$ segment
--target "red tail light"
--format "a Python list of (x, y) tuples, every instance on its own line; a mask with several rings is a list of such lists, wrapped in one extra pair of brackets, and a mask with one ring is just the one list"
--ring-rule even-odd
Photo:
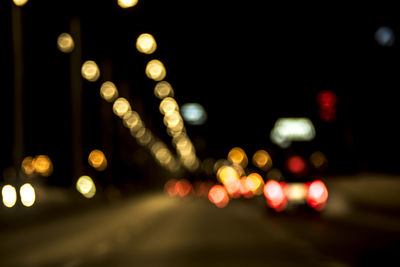
[(270, 180), (265, 184), (264, 189), (264, 194), (266, 198), (268, 205), (278, 211), (279, 211), (283, 210), (286, 206), (287, 203), (285, 194), (284, 193), (283, 188), (281, 184), (274, 180)]
[(229, 198), (228, 194), (226, 190), (223, 186), (219, 185), (214, 185), (210, 190), (208, 196), (209, 200), (218, 207), (221, 208), (225, 207), (228, 203), (229, 202)]
[(319, 210), (323, 209), (328, 197), (328, 191), (324, 183), (320, 180), (316, 180), (309, 185), (307, 197), (307, 201), (310, 206), (318, 210)]

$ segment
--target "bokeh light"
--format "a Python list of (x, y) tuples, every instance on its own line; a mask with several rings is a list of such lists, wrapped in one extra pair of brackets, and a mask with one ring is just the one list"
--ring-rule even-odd
[(60, 51), (64, 53), (68, 53), (72, 52), (75, 46), (75, 44), (73, 39), (71, 35), (67, 33), (63, 33), (59, 35), (57, 39), (57, 46)]
[(160, 81), (164, 79), (166, 75), (166, 71), (164, 66), (162, 62), (158, 60), (154, 59), (150, 61), (149, 61), (147, 65), (146, 66), (145, 72), (148, 78), (152, 79), (155, 81)]
[(210, 190), (208, 196), (209, 199), (211, 203), (215, 204), (218, 208), (222, 208), (226, 206), (229, 202), (229, 197), (227, 192), (223, 186), (219, 185), (214, 185)]
[(95, 195), (96, 191), (96, 188), (94, 183), (90, 176), (81, 176), (78, 180), (76, 184), (76, 188), (83, 196), (87, 198), (91, 198)]
[(165, 97), (160, 103), (159, 108), (160, 112), (164, 115), (168, 115), (167, 114), (175, 111), (179, 111), (179, 107), (177, 103), (174, 98), (170, 97)]
[(169, 96), (172, 97), (174, 96), (174, 92), (172, 86), (166, 81), (159, 81), (155, 86), (154, 90), (154, 94), (157, 98), (162, 99)]
[(35, 168), (33, 164), (33, 158), (29, 156), (24, 158), (21, 164), (21, 170), (27, 175), (32, 175), (34, 173), (35, 169)]
[(286, 148), (290, 146), (292, 141), (310, 141), (314, 139), (316, 134), (314, 126), (311, 120), (307, 118), (303, 118), (279, 118), (276, 122), (270, 134), (270, 138), (272, 142), (278, 145), (283, 148)]
[(23, 185), (22, 185), (19, 192), (20, 194), (21, 201), (24, 206), (29, 207), (33, 205), (36, 199), (36, 197), (35, 190), (31, 184), (27, 183)]
[(248, 175), (246, 179), (246, 187), (255, 195), (261, 195), (263, 191), (264, 186), (264, 182), (261, 176), (257, 173), (252, 173)]
[(49, 157), (45, 155), (38, 155), (33, 159), (32, 164), (34, 166), (36, 173), (37, 173), (43, 176), (50, 176), (53, 170), (53, 165)]
[(29, 0), (13, 0), (14, 4), (18, 6), (22, 6), (26, 4), (28, 1)]
[(114, 114), (122, 118), (127, 112), (131, 110), (131, 107), (127, 99), (120, 97), (114, 102), (113, 106), (113, 110)]
[(219, 181), (223, 184), (226, 184), (239, 179), (239, 175), (235, 169), (233, 167), (224, 165), (220, 167), (217, 173), (217, 177)]
[(17, 195), (16, 190), (13, 186), (9, 185), (5, 185), (2, 189), (2, 200), (4, 205), (9, 208), (13, 207), (15, 204), (17, 199)]
[(103, 152), (100, 150), (94, 149), (96, 150), (91, 151), (88, 157), (88, 161), (90, 165), (94, 168), (99, 171), (102, 171), (106, 169), (107, 165), (107, 160)]
[(156, 50), (157, 46), (157, 44), (154, 38), (151, 34), (145, 33), (143, 33), (137, 38), (136, 45), (137, 50), (142, 53), (147, 54), (151, 54)]
[(322, 210), (328, 198), (328, 191), (324, 183), (320, 180), (316, 180), (311, 183), (308, 189), (307, 200), (310, 206), (318, 210)]
[(323, 153), (319, 151), (314, 151), (310, 156), (310, 162), (313, 167), (319, 170), (320, 170), (324, 169), (327, 165), (327, 161), (326, 157)]
[(293, 174), (297, 175), (301, 175), (305, 173), (306, 169), (306, 163), (304, 159), (300, 156), (291, 156), (286, 162), (286, 166), (289, 171)]
[(97, 81), (100, 76), (100, 71), (97, 65), (94, 61), (90, 60), (87, 60), (89, 61), (84, 62), (81, 69), (81, 73), (83, 77), (84, 78), (89, 81), (92, 82), (93, 82)]
[(248, 163), (248, 159), (246, 154), (244, 150), (243, 149), (238, 147), (233, 147), (229, 152), (227, 158), (232, 162), (236, 164), (240, 165), (244, 168), (246, 167)]
[(178, 181), (177, 181), (175, 185), (175, 190), (177, 195), (181, 197), (184, 197), (189, 195), (192, 191), (192, 187), (191, 183), (187, 180), (186, 179), (182, 179)]
[(177, 182), (177, 180), (175, 179), (170, 179), (165, 183), (164, 187), (164, 191), (171, 197), (173, 197), (177, 195), (177, 193), (175, 189), (175, 185)]
[(379, 45), (384, 46), (393, 46), (395, 40), (395, 36), (393, 30), (390, 28), (385, 26), (381, 26), (375, 33), (375, 39), (378, 43)]
[(181, 107), (181, 111), (183, 118), (188, 124), (193, 125), (201, 125), (205, 123), (207, 119), (207, 114), (203, 106), (198, 103), (186, 103)]
[(115, 100), (118, 96), (118, 92), (117, 88), (114, 83), (110, 81), (106, 81), (101, 85), (100, 92), (101, 97), (107, 101), (107, 102), (111, 102)]
[(278, 211), (281, 211), (286, 207), (287, 203), (286, 196), (285, 196), (283, 188), (281, 184), (274, 180), (270, 180), (265, 184), (264, 189), (264, 194), (266, 198), (268, 205)]
[(264, 150), (257, 150), (253, 156), (252, 161), (255, 166), (265, 171), (266, 171), (272, 167), (272, 160), (268, 152)]
[(138, 0), (118, 0), (118, 5), (122, 8), (129, 8), (135, 6), (138, 2)]

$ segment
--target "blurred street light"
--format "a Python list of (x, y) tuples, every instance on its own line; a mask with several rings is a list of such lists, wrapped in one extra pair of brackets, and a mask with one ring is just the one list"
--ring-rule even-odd
[(73, 39), (71, 35), (67, 33), (63, 33), (61, 34), (60, 34), (57, 40), (57, 46), (60, 51), (65, 53), (69, 53), (72, 52), (75, 46), (74, 40)]
[(122, 118), (127, 112), (131, 110), (131, 107), (127, 99), (120, 97), (115, 101), (113, 106), (113, 110), (115, 114), (116, 115)]
[(97, 65), (94, 61), (89, 60), (83, 63), (81, 70), (82, 77), (91, 82), (93, 82), (97, 81), (100, 76), (100, 71)]
[(160, 81), (164, 79), (166, 75), (166, 70), (162, 62), (158, 60), (154, 59), (150, 61), (149, 61), (147, 65), (146, 66), (145, 72), (148, 78), (152, 79), (155, 81)]
[(92, 198), (95, 194), (96, 192), (96, 188), (94, 183), (92, 179), (88, 176), (81, 176), (78, 180), (76, 184), (76, 188), (84, 197), (88, 198)]
[(102, 171), (106, 169), (107, 165), (107, 160), (103, 152), (99, 150), (95, 149), (96, 150), (91, 151), (88, 157), (88, 161), (90, 165), (94, 168), (99, 171)]
[(174, 92), (172, 86), (166, 81), (161, 81), (157, 83), (154, 89), (154, 93), (157, 98), (162, 99), (169, 96), (172, 97), (174, 96)]
[(100, 92), (101, 97), (107, 101), (107, 102), (111, 102), (115, 100), (118, 96), (118, 91), (114, 83), (110, 81), (106, 81), (101, 85)]
[(13, 0), (14, 4), (18, 6), (22, 6), (26, 4), (28, 1), (29, 0)]
[(203, 106), (197, 103), (185, 103), (181, 108), (181, 112), (184, 120), (188, 123), (192, 125), (200, 125), (204, 124), (207, 119), (207, 114)]
[(151, 34), (145, 33), (143, 34), (142, 34), (137, 38), (136, 45), (137, 50), (142, 53), (147, 54), (151, 54), (156, 50), (157, 46), (157, 44), (154, 38)]
[(123, 8), (129, 8), (135, 6), (138, 2), (138, 0), (118, 0), (118, 5)]

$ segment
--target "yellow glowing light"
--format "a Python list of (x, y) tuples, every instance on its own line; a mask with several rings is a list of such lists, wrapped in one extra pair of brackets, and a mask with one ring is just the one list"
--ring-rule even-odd
[(243, 149), (242, 149), (238, 147), (234, 147), (236, 148), (232, 148), (228, 154), (228, 159), (232, 161), (233, 163), (238, 164), (245, 168), (246, 167), (248, 163), (248, 159), (246, 154)]
[(246, 184), (247, 188), (251, 190), (251, 192), (255, 195), (259, 195), (263, 193), (264, 183), (264, 182), (261, 176), (257, 173), (252, 173), (248, 175), (246, 179)]
[(35, 167), (33, 165), (33, 158), (29, 156), (25, 158), (24, 159), (21, 164), (21, 169), (25, 174), (30, 175), (35, 171)]
[(32, 164), (36, 172), (42, 175), (43, 176), (48, 176), (52, 174), (53, 168), (52, 163), (49, 157), (45, 155), (40, 155), (38, 156), (37, 156), (33, 159)]
[(130, 129), (135, 129), (140, 127), (141, 128), (143, 124), (139, 115), (136, 111), (129, 110), (129, 111), (124, 114), (123, 118), (123, 122), (126, 127)]
[(313, 167), (317, 168), (318, 169), (322, 169), (327, 164), (327, 160), (325, 156), (322, 152), (317, 151), (313, 153), (312, 153), (310, 157), (310, 161)]
[(152, 79), (156, 81), (160, 81), (164, 79), (166, 75), (166, 71), (164, 66), (162, 62), (158, 60), (154, 59), (149, 62), (148, 63), (146, 67), (145, 72), (148, 78)]
[(302, 183), (290, 183), (292, 184), (288, 184), (285, 188), (285, 194), (291, 202), (292, 201), (298, 201), (296, 202), (304, 201), (305, 198), (307, 194), (307, 188), (306, 184)]
[(10, 208), (14, 206), (16, 202), (17, 198), (17, 194), (15, 189), (13, 186), (9, 185), (5, 185), (2, 189), (2, 197), (3, 203), (6, 207)]
[(154, 89), (154, 93), (157, 98), (162, 99), (168, 96), (174, 97), (174, 92), (172, 86), (166, 81), (161, 81), (157, 83)]
[(88, 161), (90, 165), (94, 168), (99, 171), (102, 171), (106, 169), (107, 165), (107, 160), (103, 152), (99, 150), (95, 149), (96, 150), (91, 151), (88, 157)]
[(22, 6), (26, 4), (28, 1), (29, 0), (13, 0), (14, 4), (18, 6)]
[(72, 52), (75, 46), (74, 41), (71, 35), (67, 33), (64, 33), (60, 34), (57, 40), (57, 46), (60, 51), (65, 53), (69, 53)]
[(21, 201), (24, 206), (29, 207), (33, 205), (35, 201), (36, 197), (35, 191), (32, 185), (28, 183), (27, 183), (23, 185), (22, 185), (19, 192), (20, 193)]
[(173, 111), (166, 114), (163, 121), (166, 126), (170, 128), (174, 128), (178, 126), (179, 123), (183, 123), (182, 118), (179, 112), (175, 111)]
[(137, 142), (141, 145), (148, 145), (151, 141), (153, 137), (152, 136), (151, 132), (149, 131), (145, 131), (145, 132), (142, 136), (137, 138)]
[(151, 34), (145, 33), (143, 34), (142, 34), (137, 38), (136, 45), (137, 50), (142, 53), (147, 54), (151, 54), (156, 50), (157, 46), (156, 42), (154, 38)]
[(97, 65), (94, 61), (89, 60), (83, 63), (81, 70), (82, 77), (91, 82), (93, 82), (97, 81), (100, 76), (100, 71)]
[(161, 102), (159, 106), (159, 109), (162, 114), (167, 115), (167, 114), (175, 111), (179, 111), (179, 108), (177, 102), (171, 97), (165, 97)]
[(92, 179), (88, 176), (81, 176), (78, 180), (76, 184), (76, 188), (84, 197), (88, 198), (92, 198), (95, 194), (96, 192), (96, 188), (94, 183)]
[(107, 101), (110, 102), (114, 101), (118, 96), (118, 91), (114, 83), (110, 81), (106, 81), (101, 85), (100, 92), (101, 97)]
[(116, 116), (123, 117), (127, 112), (131, 110), (131, 107), (127, 99), (120, 97), (115, 101), (113, 106), (113, 110)]
[(221, 183), (226, 184), (239, 179), (239, 176), (237, 172), (233, 167), (227, 166), (224, 165), (218, 169), (217, 176), (217, 177)]
[(138, 2), (138, 0), (118, 0), (118, 5), (123, 8), (129, 8), (135, 6)]
[(257, 150), (253, 156), (252, 161), (254, 165), (261, 169), (265, 171), (271, 168), (272, 166), (272, 161), (270, 156), (268, 152), (264, 150)]

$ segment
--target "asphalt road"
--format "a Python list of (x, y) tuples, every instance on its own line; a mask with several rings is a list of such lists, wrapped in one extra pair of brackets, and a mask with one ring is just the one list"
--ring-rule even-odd
[(126, 200), (83, 211), (32, 225), (31, 227), (18, 227), (0, 230), (0, 266), (60, 266), (67, 267), (90, 266), (292, 266), (383, 266), (396, 258), (396, 252), (400, 247), (400, 225), (397, 216), (363, 209), (352, 205), (340, 194), (332, 192), (325, 212), (318, 214), (304, 210), (294, 210), (278, 214), (267, 210), (262, 198), (249, 200), (232, 200), (227, 207), (222, 209), (216, 208), (204, 198), (171, 198), (162, 192), (153, 192)]

